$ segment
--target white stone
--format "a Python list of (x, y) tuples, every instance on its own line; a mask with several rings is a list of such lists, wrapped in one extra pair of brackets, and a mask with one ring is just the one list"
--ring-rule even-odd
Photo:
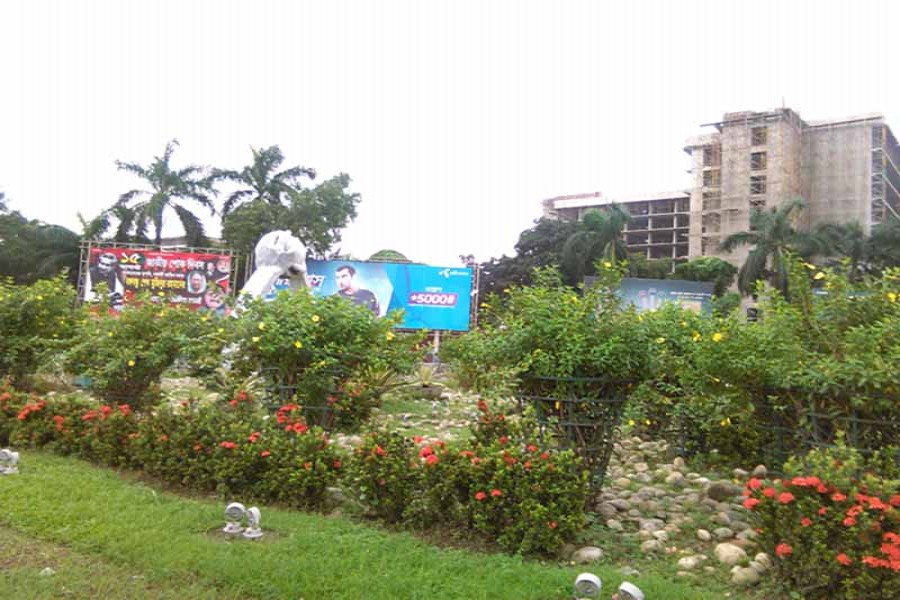
[(640, 547), (641, 551), (647, 553), (659, 551), (663, 549), (663, 545), (660, 541), (655, 539), (651, 539), (646, 541), (642, 543)]
[(697, 538), (702, 541), (707, 542), (712, 540), (712, 534), (707, 530), (703, 529), (699, 529), (697, 532)]
[(762, 566), (767, 570), (772, 568), (773, 565), (771, 557), (767, 554), (762, 552), (755, 555), (754, 561)]
[(760, 580), (760, 574), (752, 568), (746, 567), (739, 567), (732, 575), (732, 583), (745, 586), (749, 586), (757, 584)]
[(720, 543), (715, 548), (714, 553), (717, 559), (723, 564), (734, 565), (742, 561), (747, 558), (746, 552), (740, 547), (730, 543)]
[(692, 570), (696, 568), (700, 565), (700, 559), (695, 556), (690, 556), (688, 557), (684, 557), (680, 559), (677, 564), (680, 569), (687, 570)]
[(601, 560), (604, 554), (601, 548), (594, 546), (588, 546), (577, 549), (572, 555), (571, 560), (578, 564), (585, 564), (595, 562)]

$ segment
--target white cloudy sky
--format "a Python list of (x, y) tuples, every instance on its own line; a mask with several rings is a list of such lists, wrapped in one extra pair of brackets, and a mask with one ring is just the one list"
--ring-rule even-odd
[[(459, 253), (474, 253), (479, 260), (511, 252), (518, 235), (539, 215), (542, 197), (600, 190), (608, 196), (683, 188), (687, 182), (683, 140), (726, 111), (770, 109), (785, 103), (810, 120), (881, 111), (900, 129), (900, 90), (896, 40), (900, 3), (894, 1), (736, 2), (467, 1), (152, 1), (30, 0), (0, 3), (0, 191), (26, 216), (77, 228), (77, 211), (91, 217), (139, 182), (115, 170), (114, 159), (147, 163), (177, 136), (176, 164), (196, 163), (238, 168), (250, 159), (249, 147), (280, 144), (290, 163), (315, 167), (323, 177), (347, 171), (363, 199), (358, 219), (346, 231), (342, 249), (362, 258), (383, 247), (432, 264), (457, 264)], [(180, 233), (171, 221), (163, 234)]]

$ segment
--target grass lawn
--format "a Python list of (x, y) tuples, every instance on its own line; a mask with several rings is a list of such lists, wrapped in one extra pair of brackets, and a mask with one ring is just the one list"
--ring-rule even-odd
[[(0, 530), (1, 597), (22, 598), (56, 597), (62, 585), (76, 597), (232, 598), (377, 599), (562, 599), (571, 597), (571, 584), (579, 569), (504, 556), (435, 548), (409, 535), (389, 532), (341, 518), (263, 508), (263, 529), (274, 533), (260, 542), (227, 542), (212, 534), (223, 525), (223, 502), (200, 500), (159, 492), (144, 484), (124, 479), (116, 472), (79, 461), (26, 450), (22, 455), (21, 474), (0, 478), (0, 523), (8, 529)], [(709, 598), (711, 591), (648, 574), (629, 578), (642, 587), (650, 598), (677, 600)], [(601, 566), (589, 569), (602, 577), (605, 589), (614, 590), (623, 577), (615, 568)], [(50, 578), (38, 575), (46, 565), (58, 572)], [(18, 550), (20, 539), (28, 552)]]

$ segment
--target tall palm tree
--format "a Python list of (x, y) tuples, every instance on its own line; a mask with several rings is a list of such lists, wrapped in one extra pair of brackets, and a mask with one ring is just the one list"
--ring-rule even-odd
[(880, 268), (900, 266), (900, 218), (891, 215), (886, 221), (873, 227), (870, 237), (866, 241), (867, 254), (874, 265)]
[[(94, 241), (111, 241), (121, 243), (150, 243), (151, 241), (146, 234), (146, 223), (140, 222), (136, 211), (128, 206), (117, 204), (103, 211), (91, 220), (86, 220), (80, 213), (76, 214), (82, 226), (82, 237), (87, 240)], [(107, 237), (107, 232), (114, 227), (113, 235)]]
[(799, 197), (767, 211), (752, 211), (750, 218), (750, 231), (734, 233), (723, 240), (719, 247), (721, 251), (730, 252), (739, 247), (747, 245), (753, 246), (738, 273), (738, 288), (745, 295), (753, 293), (756, 281), (765, 280), (786, 295), (788, 284), (788, 254), (795, 254), (807, 258), (827, 251), (826, 245), (820, 237), (813, 234), (795, 231), (791, 221), (792, 214), (804, 208), (805, 204)]
[(579, 284), (585, 276), (592, 273), (594, 261), (602, 258), (613, 263), (627, 259), (627, 247), (623, 238), (624, 226), (631, 221), (630, 215), (618, 205), (614, 204), (603, 210), (593, 209), (587, 210), (584, 214), (578, 230), (567, 238), (563, 246), (561, 256), (561, 266), (570, 284)]
[(238, 205), (246, 201), (260, 200), (272, 205), (282, 205), (285, 196), (297, 191), (300, 187), (300, 181), (304, 176), (312, 180), (316, 178), (316, 171), (310, 168), (295, 166), (278, 171), (285, 159), (280, 147), (276, 145), (258, 150), (251, 147), (253, 158), (252, 163), (239, 171), (227, 170), (217, 170), (213, 173), (216, 178), (235, 182), (244, 187), (230, 194), (222, 206), (222, 219)]
[(863, 229), (859, 222), (852, 222), (845, 224), (826, 223), (819, 225), (816, 229), (816, 234), (826, 242), (832, 254), (841, 260), (848, 259), (848, 278), (852, 281), (856, 281), (871, 270), (867, 240)]
[[(203, 224), (197, 216), (180, 202), (186, 200), (192, 201), (210, 209), (210, 215), (216, 214), (212, 199), (216, 193), (213, 186), (214, 178), (206, 174), (208, 168), (192, 165), (179, 169), (173, 169), (170, 163), (177, 141), (173, 140), (167, 144), (162, 157), (154, 157), (154, 161), (146, 167), (139, 164), (116, 161), (118, 169), (132, 173), (145, 180), (149, 189), (145, 190), (137, 189), (121, 194), (116, 206), (125, 206), (134, 210), (136, 223), (139, 231), (143, 231), (152, 224), (154, 232), (154, 243), (160, 244), (164, 213), (169, 208), (173, 209), (184, 228), (188, 244), (198, 246), (206, 243)], [(131, 206), (128, 206), (135, 198), (145, 198)]]

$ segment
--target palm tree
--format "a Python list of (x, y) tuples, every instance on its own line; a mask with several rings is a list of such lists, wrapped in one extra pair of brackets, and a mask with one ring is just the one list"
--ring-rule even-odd
[[(128, 206), (117, 204), (103, 211), (91, 220), (86, 220), (80, 213), (76, 213), (82, 227), (82, 237), (87, 240), (94, 241), (111, 241), (121, 243), (140, 243), (149, 244), (150, 240), (146, 234), (146, 224), (139, 221), (137, 212)], [(114, 234), (110, 237), (105, 235), (114, 226)]]
[(871, 270), (867, 240), (864, 230), (857, 221), (845, 224), (824, 223), (816, 227), (816, 235), (826, 242), (833, 255), (849, 261), (848, 268), (848, 278), (852, 281), (856, 281), (863, 275)]
[(886, 221), (873, 227), (871, 234), (866, 243), (867, 254), (874, 265), (880, 268), (900, 266), (900, 218), (891, 215)]
[(217, 170), (213, 173), (216, 178), (236, 182), (245, 187), (230, 194), (223, 205), (222, 212), (223, 219), (236, 206), (248, 200), (253, 201), (260, 200), (272, 205), (282, 205), (284, 197), (299, 190), (301, 177), (309, 177), (312, 181), (316, 176), (316, 170), (309, 168), (297, 166), (278, 171), (285, 159), (279, 147), (277, 145), (258, 150), (251, 147), (253, 162), (239, 171)]
[(184, 228), (188, 245), (199, 246), (206, 244), (203, 225), (200, 219), (179, 201), (186, 200), (194, 201), (210, 209), (211, 215), (216, 213), (211, 197), (216, 194), (213, 186), (214, 178), (206, 175), (207, 168), (193, 165), (176, 170), (171, 167), (170, 162), (177, 140), (173, 140), (167, 144), (162, 157), (154, 157), (154, 161), (146, 167), (136, 163), (115, 162), (119, 170), (130, 172), (145, 180), (148, 185), (148, 190), (132, 190), (120, 196), (116, 206), (128, 207), (129, 203), (136, 198), (143, 197), (147, 198), (129, 207), (135, 212), (135, 222), (139, 233), (145, 231), (150, 224), (154, 230), (154, 244), (160, 244), (164, 212), (169, 208), (173, 209)]
[(738, 288), (744, 295), (753, 294), (756, 281), (767, 280), (774, 287), (786, 295), (788, 283), (788, 254), (792, 253), (807, 258), (815, 254), (825, 253), (826, 245), (821, 238), (813, 234), (796, 231), (791, 222), (791, 214), (804, 208), (805, 204), (799, 197), (767, 211), (752, 211), (750, 218), (750, 231), (734, 233), (723, 240), (719, 247), (723, 252), (730, 252), (739, 247), (747, 245), (753, 246), (738, 274)]
[(602, 258), (614, 263), (627, 258), (627, 247), (622, 235), (625, 225), (631, 221), (630, 215), (618, 205), (614, 204), (603, 210), (593, 209), (585, 211), (579, 229), (567, 238), (563, 246), (561, 256), (561, 265), (570, 284), (579, 284), (585, 276), (593, 272), (594, 261)]

